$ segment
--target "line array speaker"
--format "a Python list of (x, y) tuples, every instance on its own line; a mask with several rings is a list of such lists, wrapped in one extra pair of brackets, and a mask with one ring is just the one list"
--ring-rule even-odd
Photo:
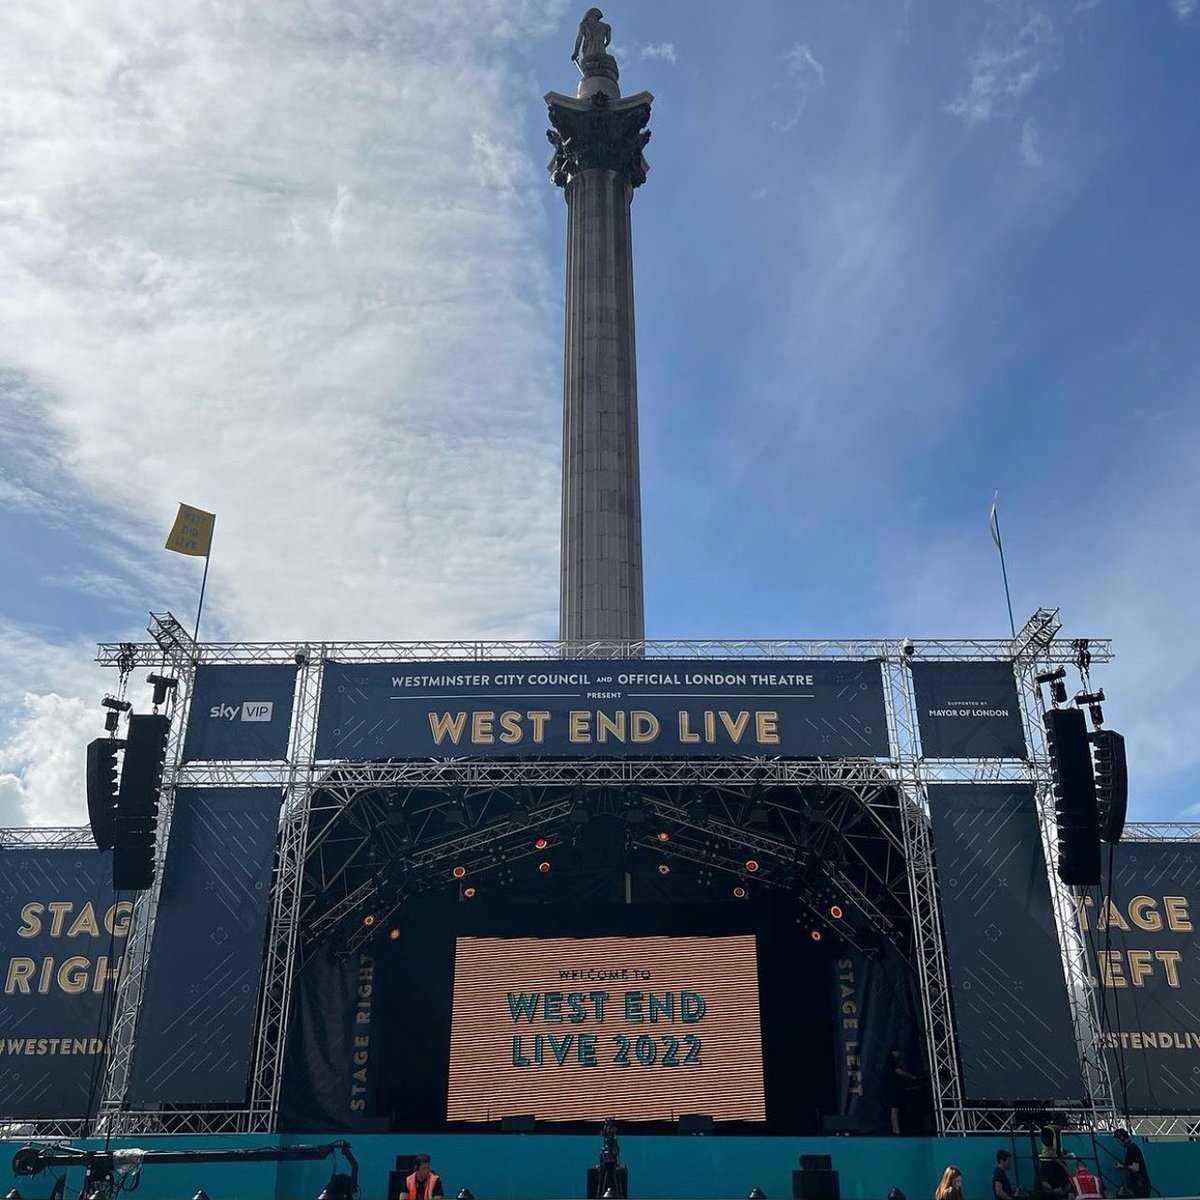
[(1058, 841), (1058, 874), (1063, 883), (1072, 886), (1096, 886), (1101, 882), (1100, 830), (1091, 749), (1083, 711), (1076, 708), (1049, 709), (1043, 714), (1052, 771)]
[(154, 879), (154, 860), (159, 798), (170, 723), (167, 715), (132, 715), (129, 720), (125, 754), (117, 800), (113, 844), (113, 886), (116, 891), (149, 889)]
[(1128, 777), (1124, 736), (1112, 730), (1100, 729), (1091, 734), (1091, 743), (1099, 814), (1100, 836), (1104, 841), (1115, 844), (1120, 842), (1126, 821), (1128, 798)]
[(88, 744), (86, 754), (86, 794), (89, 824), (98, 849), (107, 850), (113, 849), (118, 788), (117, 753), (127, 744), (121, 739), (105, 737), (96, 739)]

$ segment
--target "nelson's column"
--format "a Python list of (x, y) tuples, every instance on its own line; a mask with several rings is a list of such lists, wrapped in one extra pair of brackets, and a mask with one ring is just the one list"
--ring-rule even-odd
[(582, 74), (575, 98), (552, 92), (546, 95), (554, 153), (549, 169), (553, 182), (564, 189), (567, 210), (562, 517), (560, 577), (560, 638), (565, 640), (640, 641), (644, 636), (642, 556), (631, 228), (632, 191), (646, 180), (647, 164), (641, 152), (647, 141), (652, 96), (645, 92), (621, 99), (617, 62), (608, 52), (611, 30), (594, 7), (581, 20), (572, 57)]

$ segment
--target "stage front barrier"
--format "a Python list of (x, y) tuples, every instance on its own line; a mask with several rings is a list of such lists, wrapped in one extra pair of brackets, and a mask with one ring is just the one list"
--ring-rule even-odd
[(134, 1103), (209, 1104), (245, 1102), (265, 935), (271, 896), (270, 886), (281, 793), (273, 788), (178, 789), (128, 1094)]
[(0, 1005), (0, 1119), (78, 1119), (94, 1113), (98, 1104), (115, 991), (129, 930), (131, 903), (115, 894), (111, 886), (112, 854), (86, 849), (6, 848), (0, 858), (0, 961), (4, 974), (4, 990)]
[(928, 788), (939, 877), (941, 904), (961, 1059), (964, 1094), (969, 1101), (1008, 1101), (1081, 1096), (1083, 1090), (1033, 791), (1022, 785), (939, 785)]

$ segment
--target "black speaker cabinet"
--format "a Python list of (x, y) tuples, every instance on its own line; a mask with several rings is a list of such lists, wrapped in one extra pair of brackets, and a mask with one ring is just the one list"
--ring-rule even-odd
[(838, 1172), (834, 1170), (792, 1170), (793, 1200), (840, 1200), (840, 1186)]
[[(616, 1181), (615, 1196), (621, 1200), (625, 1200), (629, 1196), (628, 1185), (628, 1174), (626, 1166), (617, 1166), (616, 1171)], [(599, 1167), (588, 1167), (587, 1172), (586, 1195), (588, 1200), (601, 1200), (597, 1189), (598, 1185)]]

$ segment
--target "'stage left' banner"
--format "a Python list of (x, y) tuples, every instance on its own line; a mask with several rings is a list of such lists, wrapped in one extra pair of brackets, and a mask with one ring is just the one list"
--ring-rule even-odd
[(683, 756), (727, 755), (887, 757), (888, 750), (881, 665), (876, 661), (610, 659), (487, 662), (327, 663), (322, 688), (316, 747), (318, 758), (585, 756), (660, 755)]
[(118, 899), (111, 887), (111, 857), (97, 850), (6, 849), (0, 857), (0, 962), (4, 975), (4, 994), (0, 1009), (0, 1119), (82, 1118), (98, 1104), (114, 994), (129, 932), (131, 903)]

